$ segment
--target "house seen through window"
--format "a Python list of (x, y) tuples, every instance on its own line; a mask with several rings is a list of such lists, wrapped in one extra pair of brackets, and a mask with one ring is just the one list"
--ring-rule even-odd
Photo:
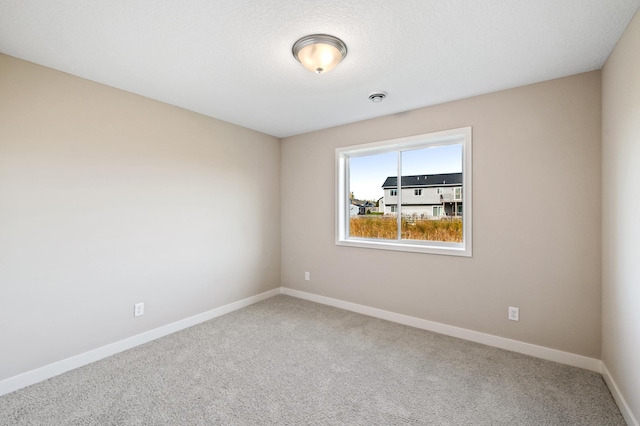
[(471, 244), (470, 190), (471, 185), (471, 128), (454, 130), (362, 145), (336, 149), (338, 181), (337, 244), (361, 247), (471, 256)]

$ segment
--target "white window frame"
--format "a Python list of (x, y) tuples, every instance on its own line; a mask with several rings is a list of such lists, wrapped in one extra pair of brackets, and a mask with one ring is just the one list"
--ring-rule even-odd
[(458, 187), (455, 187), (454, 190), (454, 198), (453, 196), (454, 201), (458, 201), (462, 200), (462, 199), (461, 195), (463, 191), (462, 188)]
[[(341, 246), (447, 255), (472, 257), (472, 127), (465, 127), (450, 130), (364, 144), (337, 148), (336, 152), (336, 227), (335, 244)], [(464, 207), (463, 222), (463, 241), (458, 243), (416, 240), (394, 240), (361, 238), (349, 236), (349, 223), (350, 219), (349, 210), (349, 159), (354, 157), (365, 156), (390, 152), (400, 152), (430, 147), (449, 145), (462, 144), (462, 163), (463, 181), (462, 202)], [(399, 154), (398, 159), (398, 177), (402, 176), (401, 157)], [(401, 205), (403, 192), (399, 191), (397, 205)], [(397, 183), (402, 183), (400, 178)]]
[(397, 196), (397, 189), (390, 189), (390, 196)]
[(414, 189), (414, 196), (421, 196), (422, 194), (422, 189)]

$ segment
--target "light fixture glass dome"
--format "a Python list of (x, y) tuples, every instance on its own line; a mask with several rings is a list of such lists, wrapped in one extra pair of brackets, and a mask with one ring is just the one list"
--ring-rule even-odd
[(339, 39), (329, 35), (317, 34), (304, 37), (298, 40), (294, 45), (292, 51), (295, 58), (307, 69), (318, 74), (329, 71), (335, 67), (339, 62), (343, 60), (347, 53), (346, 45)]

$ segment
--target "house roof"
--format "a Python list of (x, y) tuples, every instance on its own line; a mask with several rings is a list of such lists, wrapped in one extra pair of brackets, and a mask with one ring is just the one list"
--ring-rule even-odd
[(351, 199), (351, 204), (364, 207), (374, 207), (375, 205), (376, 204), (371, 202), (371, 201), (355, 199)]
[[(401, 183), (403, 187), (424, 187), (443, 186), (462, 185), (462, 173), (450, 173), (446, 174), (418, 175), (406, 176), (402, 176)], [(397, 176), (392, 177), (387, 177), (382, 186), (384, 188), (397, 188)]]

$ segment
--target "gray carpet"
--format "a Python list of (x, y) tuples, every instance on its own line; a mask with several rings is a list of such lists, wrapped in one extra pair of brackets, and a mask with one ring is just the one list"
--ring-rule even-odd
[(252, 425), (256, 424), (443, 425), (625, 425), (624, 421), (600, 375), (592, 372), (481, 345), (285, 296), (273, 298), (67, 373), (0, 398), (0, 425)]

